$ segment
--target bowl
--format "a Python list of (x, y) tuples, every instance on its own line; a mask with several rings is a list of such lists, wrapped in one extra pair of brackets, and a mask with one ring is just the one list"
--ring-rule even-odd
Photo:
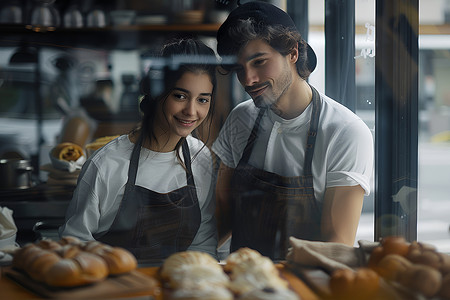
[(114, 25), (118, 25), (122, 26), (126, 25), (130, 25), (134, 24), (135, 19), (136, 15), (136, 12), (131, 10), (115, 10), (110, 12), (110, 16), (111, 24)]

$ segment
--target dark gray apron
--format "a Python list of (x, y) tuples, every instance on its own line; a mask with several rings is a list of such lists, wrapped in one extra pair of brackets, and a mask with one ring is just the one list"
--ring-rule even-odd
[(182, 148), (186, 169), (187, 185), (170, 192), (162, 194), (135, 185), (142, 140), (138, 140), (132, 152), (128, 174), (128, 180), (126, 184), (124, 195), (117, 214), (109, 231), (97, 240), (108, 244), (125, 248), (132, 252), (140, 262), (161, 260), (173, 253), (186, 250), (191, 244), (200, 226), (201, 220), (201, 213), (198, 201), (194, 179), (192, 174), (190, 154), (187, 140), (183, 143)]
[(231, 251), (235, 251), (243, 246), (258, 250), (262, 255), (267, 256), (274, 260), (284, 260), (287, 253), (289, 236), (293, 236), (297, 238), (311, 240), (321, 240), (321, 210), (314, 196), (313, 178), (311, 169), (318, 124), (321, 107), (320, 97), (317, 91), (311, 86), (313, 93), (312, 102), (313, 106), (308, 134), (304, 165), (304, 176), (288, 177), (282, 176), (256, 168), (248, 164), (249, 158), (257, 136), (260, 122), (265, 110), (260, 111), (248, 140), (241, 159), (236, 167), (231, 181), (232, 195), (232, 230)]

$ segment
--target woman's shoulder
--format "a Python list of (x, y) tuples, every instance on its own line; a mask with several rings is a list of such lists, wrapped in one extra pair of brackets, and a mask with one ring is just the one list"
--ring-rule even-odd
[(97, 150), (90, 159), (97, 164), (103, 161), (108, 160), (114, 160), (119, 158), (130, 157), (125, 154), (131, 153), (134, 145), (129, 139), (127, 135), (121, 135)]
[(190, 154), (191, 158), (192, 158), (198, 161), (212, 161), (212, 157), (211, 152), (207, 145), (201, 140), (197, 138), (190, 135), (187, 137), (187, 141), (189, 146)]
[(208, 152), (209, 151), (208, 148), (202, 140), (191, 135), (190, 135), (186, 137), (187, 142), (189, 146), (189, 150), (192, 152), (193, 151), (197, 152), (200, 151), (204, 151)]

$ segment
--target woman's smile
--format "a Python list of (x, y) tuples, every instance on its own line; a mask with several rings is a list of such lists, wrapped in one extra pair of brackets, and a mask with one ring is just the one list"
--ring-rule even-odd
[(178, 118), (177, 116), (174, 116), (174, 120), (175, 118), (181, 125), (182, 126), (186, 127), (190, 127), (194, 126), (197, 121), (198, 120), (190, 120)]

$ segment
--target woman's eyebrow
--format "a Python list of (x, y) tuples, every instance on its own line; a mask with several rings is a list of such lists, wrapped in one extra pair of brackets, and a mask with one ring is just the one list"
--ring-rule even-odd
[[(174, 90), (178, 90), (189, 94), (192, 93), (188, 90), (183, 88), (178, 87), (174, 87)], [(200, 93), (200, 95), (205, 96), (212, 96), (212, 93)]]

